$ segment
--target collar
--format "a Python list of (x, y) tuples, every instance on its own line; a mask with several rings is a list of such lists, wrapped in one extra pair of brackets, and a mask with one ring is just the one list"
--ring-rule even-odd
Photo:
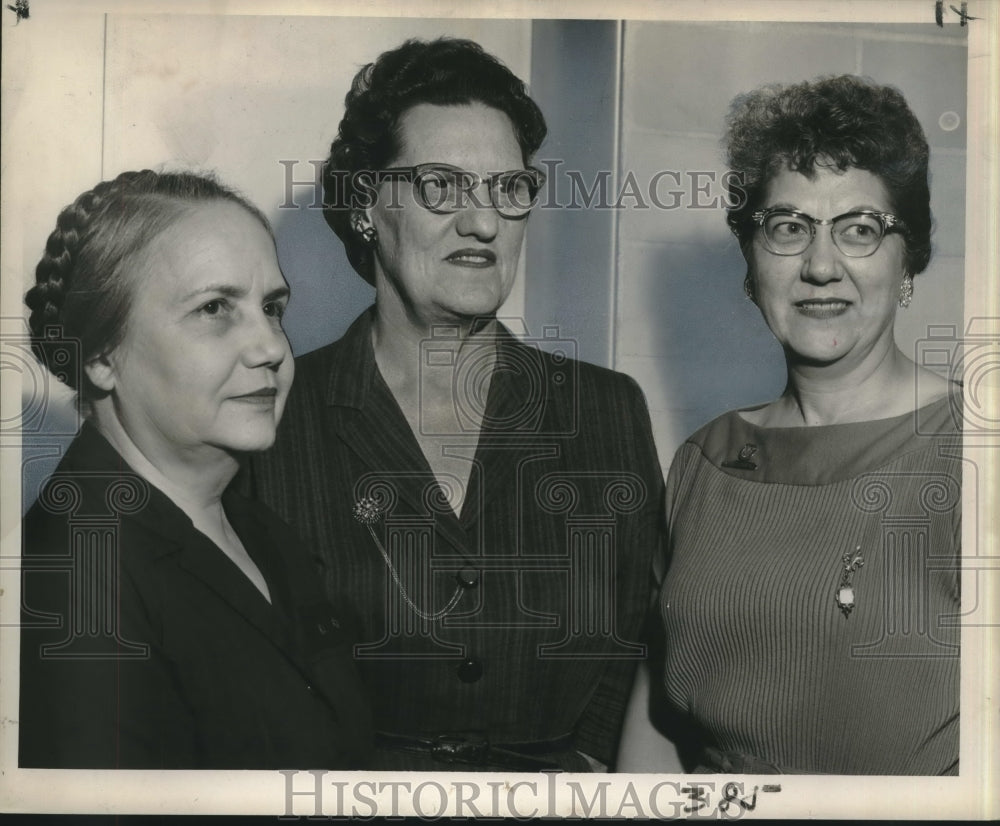
[(164, 541), (147, 545), (146, 550), (154, 558), (173, 552), (181, 545), (182, 537), (174, 530), (168, 535), (161, 529), (165, 523), (194, 531), (191, 521), (166, 495), (134, 470), (91, 421), (84, 421), (79, 434), (70, 445), (55, 471), (46, 483), (46, 487), (64, 484), (78, 498), (68, 513), (71, 518), (76, 514), (85, 514), (88, 518), (127, 519), (157, 534)]
[(259, 506), (239, 494), (231, 484), (223, 494), (222, 502), (226, 515), (267, 582), (271, 596), (270, 606), (253, 584), (244, 576), (212, 541), (195, 528), (189, 516), (165, 494), (133, 470), (93, 424), (85, 421), (79, 435), (71, 444), (48, 484), (54, 484), (50, 498), (71, 502), (71, 509), (60, 508), (71, 520), (78, 516), (85, 522), (106, 522), (128, 529), (127, 552), (153, 565), (172, 557), (176, 564), (193, 574), (280, 646), (288, 646), (284, 617), (293, 615), (293, 599), (278, 549), (287, 547), (288, 538), (275, 523), (263, 517)]
[[(336, 343), (336, 369), (330, 370), (325, 399), (328, 405), (364, 410), (372, 392), (377, 388), (379, 392), (390, 393), (378, 371), (372, 343), (372, 328), (376, 310), (373, 304), (354, 321), (343, 336)], [(509, 357), (510, 347), (523, 347), (517, 339), (500, 321), (496, 319), (496, 332), (494, 337), (498, 347), (498, 366), (507, 354), (506, 362), (523, 362), (524, 357)], [(503, 376), (502, 381), (514, 377), (509, 371), (497, 370), (494, 377)]]
[[(85, 420), (79, 434), (70, 445), (52, 478), (66, 480), (80, 496), (79, 512), (94, 515), (104, 514), (116, 518), (125, 517), (161, 538), (162, 542), (146, 547), (156, 557), (175, 552), (182, 547), (209, 541), (195, 528), (189, 516), (164, 493), (132, 468), (93, 423)], [(265, 532), (268, 524), (260, 519), (257, 506), (238, 493), (232, 483), (222, 495), (223, 508), (248, 551), (258, 561), (250, 546), (259, 544), (255, 540)]]
[(330, 370), (325, 402), (329, 405), (363, 409), (373, 384), (379, 378), (371, 338), (375, 308), (373, 304), (353, 322), (347, 331), (335, 345), (337, 369)]

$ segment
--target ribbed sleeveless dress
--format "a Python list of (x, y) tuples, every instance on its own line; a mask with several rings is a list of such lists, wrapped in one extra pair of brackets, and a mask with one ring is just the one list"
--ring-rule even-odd
[[(692, 723), (709, 752), (749, 756), (751, 766), (769, 765), (778, 771), (847, 774), (957, 774), (959, 699), (959, 576), (961, 497), (960, 396), (951, 396), (904, 416), (860, 423), (801, 428), (760, 428), (734, 410), (696, 432), (677, 452), (666, 485), (671, 550), (659, 599), (665, 634), (665, 691), (672, 708)], [(720, 767), (749, 765), (738, 760)], [(701, 765), (720, 769), (711, 759)]]

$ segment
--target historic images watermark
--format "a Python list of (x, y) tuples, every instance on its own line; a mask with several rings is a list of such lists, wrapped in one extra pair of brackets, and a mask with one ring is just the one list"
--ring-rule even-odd
[(782, 792), (781, 784), (752, 784), (741, 781), (652, 780), (622, 783), (598, 779), (581, 780), (561, 773), (547, 772), (531, 779), (467, 780), (344, 780), (342, 776), (323, 771), (285, 770), (283, 820), (308, 820), (414, 816), (429, 821), (445, 817), (510, 818), (518, 820), (578, 817), (601, 819), (674, 819), (685, 818), (735, 820), (755, 811), (771, 795)]
[[(916, 342), (912, 357), (916, 363), (963, 385), (963, 393), (951, 396), (950, 414), (962, 433), (962, 442), (951, 450), (962, 460), (961, 483), (963, 494), (963, 550), (961, 560), (955, 561), (929, 559), (929, 564), (941, 570), (959, 564), (963, 594), (961, 615), (943, 618), (941, 626), (958, 625), (967, 628), (996, 627), (995, 606), (984, 594), (993, 593), (986, 577), (994, 581), (1000, 569), (1000, 557), (993, 542), (981, 532), (995, 519), (994, 505), (982, 499), (981, 490), (990, 488), (989, 474), (995, 470), (1000, 440), (1000, 412), (996, 404), (1000, 371), (1000, 339), (996, 334), (999, 318), (974, 316), (967, 318), (964, 332), (953, 325), (929, 325), (924, 336)], [(928, 509), (943, 507), (949, 497), (946, 489), (937, 484), (927, 489), (924, 501)], [(931, 435), (934, 423), (925, 421), (918, 408), (915, 424), (917, 434)]]
[[(149, 659), (149, 645), (130, 641), (123, 636), (119, 623), (121, 575), (120, 526), (122, 517), (142, 510), (149, 501), (149, 484), (134, 473), (57, 473), (42, 486), (37, 504), (49, 513), (66, 518), (66, 552), (46, 555), (26, 554), (22, 557), (22, 583), (32, 582), (35, 576), (61, 576), (67, 596), (64, 616), (36, 610), (22, 591), (22, 627), (59, 630), (59, 640), (40, 644), (39, 659), (94, 660)], [(94, 498), (85, 496), (86, 488), (102, 491), (96, 508)]]
[[(539, 189), (515, 186), (531, 171), (514, 170), (505, 195), (519, 209), (561, 210), (565, 209), (620, 210), (624, 209), (673, 211), (678, 209), (715, 210), (740, 206), (747, 198), (739, 174), (732, 171), (663, 169), (645, 177), (629, 169), (617, 175), (608, 169), (587, 173), (566, 167), (564, 160), (540, 159), (535, 166), (545, 180)], [(322, 209), (326, 206), (345, 209), (365, 209), (385, 197), (388, 210), (403, 207), (399, 187), (381, 184), (403, 180), (403, 173), (398, 170), (362, 170), (335, 173), (327, 177), (327, 186), (324, 192), (324, 160), (281, 159), (277, 162), (281, 166), (283, 199), (278, 208), (284, 210), (304, 208)], [(406, 177), (407, 182), (423, 185), (432, 210), (437, 205), (442, 211), (460, 208), (491, 206), (490, 194), (484, 193), (477, 176), (445, 180), (443, 170), (432, 168)]]
[[(519, 531), (513, 546), (484, 551), (491, 547), (480, 520), (472, 520), (478, 533), (469, 544), (470, 552), (456, 555), (441, 537), (439, 520), (452, 512), (452, 501), (466, 502), (462, 510), (482, 514), (498, 483), (493, 477), (476, 486), (450, 472), (374, 470), (355, 480), (355, 516), (367, 529), (386, 566), (381, 639), (355, 647), (357, 659), (460, 659), (469, 654), (462, 645), (449, 641), (449, 629), (519, 628), (543, 634), (532, 655), (540, 659), (642, 659), (647, 649), (639, 641), (626, 638), (619, 627), (619, 577), (628, 548), (629, 522), (642, 507), (656, 507), (645, 478), (616, 464), (563, 469), (556, 460), (583, 428), (576, 340), (561, 334), (558, 326), (545, 326), (537, 338), (525, 337), (520, 348), (499, 347), (502, 334), (480, 331), (474, 344), (463, 346), (455, 327), (440, 326), (419, 344), (419, 396), (429, 387), (451, 387), (451, 416), (430, 416), (424, 408), (414, 411), (417, 431), (445, 455), (471, 468), (480, 463), (496, 468), (513, 461), (514, 467), (502, 476), (512, 507), (511, 520), (532, 520), (547, 540), (528, 542)], [(500, 618), (487, 615), (482, 594), (484, 580), (507, 583), (502, 589), (516, 602)], [(496, 373), (517, 376), (518, 394), (510, 393), (499, 406), (488, 406), (490, 379)], [(547, 410), (554, 391), (562, 396), (558, 417)], [(529, 603), (545, 592), (544, 613)], [(516, 320), (517, 327), (527, 329), (525, 320)]]
[[(962, 480), (955, 474), (871, 474), (858, 478), (851, 493), (855, 506), (874, 520), (868, 565), (881, 564), (882, 601), (903, 606), (905, 611), (853, 654), (859, 657), (958, 657), (958, 647), (940, 637), (941, 628), (991, 625), (984, 603), (964, 604), (960, 616), (934, 616), (929, 612), (928, 589), (936, 577), (962, 575), (975, 578), (1000, 571), (1000, 561), (974, 543), (958, 560), (929, 554), (928, 533), (932, 517), (960, 509)], [(640, 477), (629, 473), (549, 474), (520, 494), (523, 505), (562, 519), (564, 544), (539, 555), (476, 559), (477, 568), (520, 577), (560, 571), (569, 613), (557, 619), (564, 638), (536, 652), (539, 657), (642, 658), (645, 649), (635, 641), (620, 639), (615, 626), (614, 568), (618, 520), (640, 507), (649, 495)], [(112, 606), (119, 576), (117, 533), (119, 517), (145, 506), (147, 484), (139, 477), (109, 477), (101, 512), (81, 512), (79, 480), (56, 475), (37, 490), (39, 506), (67, 515), (67, 554), (61, 557), (4, 559), (4, 567), (20, 566), (23, 577), (63, 575), (72, 616), (38, 616), (30, 604), (22, 604), (22, 622), (63, 629), (63, 640), (39, 654), (56, 657), (144, 657), (146, 651), (121, 638)], [(397, 657), (415, 636), (430, 644), (429, 656), (455, 657), (460, 653), (440, 638), (440, 622), (409, 610), (408, 599), (421, 606), (440, 603), (440, 583), (463, 574), (451, 556), (435, 554), (434, 510), (450, 506), (437, 495), (440, 480), (430, 476), (423, 480), (425, 514), (401, 516), (394, 513), (397, 479), (391, 474), (373, 474), (358, 481), (357, 496), (379, 503), (381, 537), (398, 579), (387, 579), (384, 603), (386, 638), (358, 649), (360, 658)], [(931, 327), (917, 345), (915, 361), (966, 384), (962, 400), (956, 397), (951, 411), (963, 435), (950, 449), (964, 460), (965, 487), (976, 492), (989, 455), (1000, 443), (1000, 420), (989, 406), (987, 388), (1000, 368), (1000, 343), (989, 336), (990, 319), (973, 318), (962, 336), (952, 327)], [(59, 377), (62, 365), (79, 363), (70, 354), (80, 343), (62, 339), (54, 328), (41, 349), (45, 368), (35, 359), (22, 319), (7, 319), (1, 339), (4, 380), (19, 379), (24, 389), (19, 416), (7, 416), (1, 424), (5, 447), (21, 446), (23, 478), (34, 460), (31, 445), (44, 445), (49, 453), (77, 430), (78, 415), (52, 415), (65, 401), (53, 403), (47, 369)], [(548, 326), (534, 343), (553, 355), (554, 371), (544, 378), (531, 359), (508, 367), (525, 373), (530, 389), (522, 404), (505, 412), (505, 420), (487, 423), (504, 427), (512, 439), (532, 438), (539, 459), (554, 449), (545, 440), (572, 434), (579, 422), (569, 416), (558, 433), (539, 432), (537, 412), (548, 380), (574, 385), (576, 342)], [(422, 377), (439, 381), (442, 370), (461, 392), (456, 393), (454, 450), (474, 454), (476, 430), (471, 423), (486, 415), (480, 356), (453, 360), (449, 329), (441, 328), (421, 344)], [(849, 586), (859, 594), (867, 590), (864, 569), (851, 573)], [(598, 512), (581, 512), (576, 503), (585, 500), (603, 503)], [(919, 512), (899, 512), (898, 504), (905, 501), (919, 503)], [(918, 433), (925, 432), (919, 411), (913, 423)], [(966, 516), (976, 522), (978, 499)], [(433, 433), (429, 423), (420, 422), (421, 432)], [(593, 650), (595, 640), (605, 641), (600, 653)], [(94, 590), (95, 575), (106, 587)], [(530, 611), (516, 621), (531, 622)]]
[[(474, 586), (480, 576), (515, 578), (522, 585), (543, 580), (557, 582), (559, 613), (542, 617), (525, 605), (518, 604), (505, 622), (514, 627), (548, 628), (553, 634), (533, 652), (540, 659), (642, 659), (646, 647), (619, 632), (617, 582), (623, 521), (650, 502), (651, 492), (640, 475), (619, 469), (580, 471), (548, 471), (525, 483), (523, 473), (513, 473), (518, 511), (536, 513), (552, 523), (552, 541), (543, 547), (474, 558), (474, 571), (450, 554), (438, 553), (435, 516), (451, 507), (447, 500), (448, 478), (374, 471), (357, 481), (356, 499), (372, 501), (379, 517), (371, 523), (387, 561), (383, 638), (356, 646), (358, 659), (461, 658), (462, 648), (446, 641), (448, 626), (457, 622), (467, 627), (484, 622), (474, 593), (463, 601), (455, 617), (435, 616), (429, 607), (445, 603), (458, 582)], [(43, 457), (53, 461), (79, 427), (81, 414), (63, 397), (53, 399), (54, 381), (66, 381), (64, 365), (79, 365), (79, 341), (64, 340), (53, 327), (36, 356), (21, 320), (3, 340), (5, 373), (22, 375), (21, 418), (12, 418), (6, 435), (23, 447), (22, 478), (29, 502), (66, 520), (66, 553), (46, 556), (26, 554), (17, 561), (22, 573), (21, 623), (27, 628), (50, 629), (40, 658), (131, 659), (148, 657), (148, 648), (123, 637), (116, 609), (121, 577), (119, 534), (121, 520), (147, 506), (150, 484), (134, 474), (54, 474), (39, 482), (29, 454), (33, 440), (46, 446)], [(500, 370), (518, 374), (525, 391), (518, 403), (490, 413), (485, 382), (493, 365), (483, 349), (456, 356), (454, 330), (439, 327), (420, 346), (421, 381), (440, 383), (442, 374), (455, 388), (454, 430), (442, 434), (420, 413), (418, 425), (421, 434), (445, 437), (448, 449), (474, 463), (477, 450), (518, 453), (521, 468), (541, 463), (559, 454), (560, 442), (575, 435), (581, 427), (576, 341), (547, 325), (536, 339), (522, 340), (529, 346), (508, 351)], [(39, 610), (29, 599), (35, 579), (59, 577), (65, 590), (65, 616)], [(573, 395), (565, 413), (554, 420), (541, 415), (553, 387)], [(419, 486), (423, 512), (396, 512), (400, 488)], [(477, 421), (495, 436), (481, 440)], [(529, 354), (545, 351), (544, 361)]]
[[(537, 551), (475, 556), (473, 560), (438, 551), (434, 516), (450, 507), (437, 493), (438, 480), (431, 475), (419, 480), (425, 512), (395, 514), (399, 483), (413, 485), (413, 474), (370, 473), (357, 482), (356, 497), (380, 512), (377, 522), (371, 526), (373, 540), (385, 558), (388, 573), (384, 595), (384, 635), (379, 641), (355, 646), (356, 659), (463, 658), (464, 647), (447, 642), (447, 627), (457, 622), (466, 628), (474, 626), (547, 629), (560, 638), (539, 645), (535, 654), (539, 659), (639, 659), (645, 656), (646, 646), (622, 637), (617, 626), (617, 557), (621, 550), (618, 519), (638, 509), (648, 496), (644, 481), (634, 473), (548, 473), (531, 489), (519, 487), (521, 507), (537, 509), (562, 523), (561, 542)], [(519, 601), (501, 623), (481, 616), (483, 606), (473, 593), (479, 578), (484, 575), (514, 579), (526, 587), (537, 577), (555, 578), (562, 586), (562, 595), (550, 593), (552, 604), (564, 607), (562, 613), (541, 615), (520, 603), (522, 591), (515, 588)], [(576, 506), (583, 500), (603, 503), (590, 511)], [(541, 446), (534, 458), (551, 457), (552, 453)]]

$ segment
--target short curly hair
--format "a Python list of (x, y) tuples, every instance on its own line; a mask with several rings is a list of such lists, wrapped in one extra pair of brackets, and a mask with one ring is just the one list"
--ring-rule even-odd
[(374, 282), (372, 251), (355, 233), (350, 224), (351, 211), (364, 203), (370, 192), (358, 173), (386, 168), (400, 152), (400, 119), (406, 111), (419, 104), (450, 105), (481, 103), (508, 115), (526, 166), (541, 144), (547, 132), (544, 116), (528, 94), (524, 83), (503, 64), (472, 40), (441, 38), (432, 41), (408, 40), (397, 48), (386, 52), (358, 72), (345, 99), (345, 111), (323, 172), (324, 218), (344, 244), (350, 264), (367, 281)]
[(831, 166), (842, 171), (851, 167), (866, 170), (877, 176), (887, 188), (892, 211), (905, 222), (905, 259), (907, 272), (914, 276), (925, 269), (931, 256), (931, 218), (928, 178), (929, 148), (921, 126), (899, 90), (856, 76), (843, 74), (790, 85), (766, 86), (734, 98), (727, 120), (726, 148), (728, 164), (735, 174), (730, 178), (727, 221), (746, 253), (756, 228), (749, 216), (761, 206), (768, 183), (783, 169), (790, 169), (811, 177), (816, 167)]

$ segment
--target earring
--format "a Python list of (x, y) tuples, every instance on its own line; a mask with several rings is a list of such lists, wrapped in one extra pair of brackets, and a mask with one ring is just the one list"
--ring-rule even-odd
[(909, 274), (905, 274), (900, 286), (898, 304), (900, 308), (906, 308), (910, 305), (913, 293), (913, 282), (912, 278)]
[(743, 284), (743, 288), (746, 295), (749, 300), (756, 304), (756, 296), (753, 281), (749, 272), (748, 272), (745, 277)]
[(361, 239), (366, 246), (372, 246), (377, 239), (377, 232), (374, 227), (370, 225), (365, 227), (359, 218), (352, 223), (352, 229)]

